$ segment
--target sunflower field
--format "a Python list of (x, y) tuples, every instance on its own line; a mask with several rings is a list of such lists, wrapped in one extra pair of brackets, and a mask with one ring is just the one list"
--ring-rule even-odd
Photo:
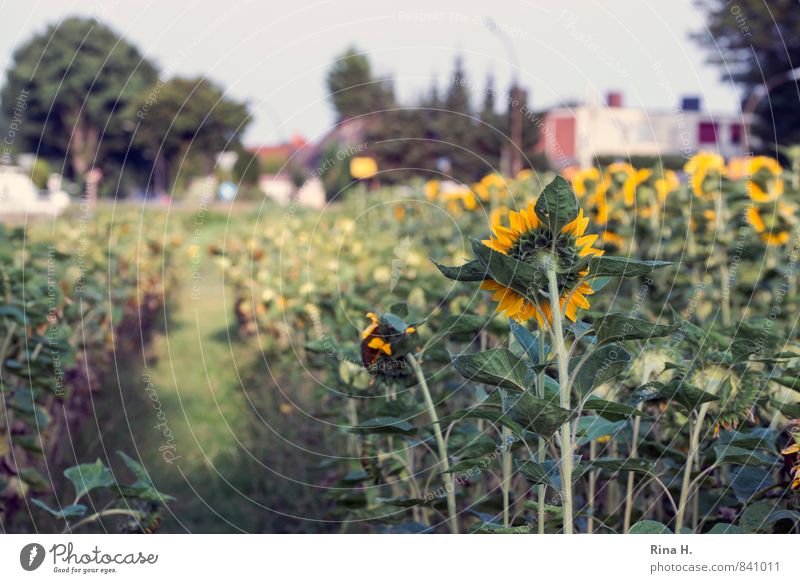
[[(800, 484), (800, 341), (797, 330), (800, 173), (764, 156), (728, 161), (708, 152), (689, 159), (682, 173), (621, 163), (552, 173), (522, 172), (514, 178), (491, 174), (474, 185), (432, 180), (387, 188), (359, 184), (321, 211), (265, 203), (245, 209), (204, 211), (201, 238), (197, 212), (176, 209), (97, 213), (88, 223), (7, 226), (4, 230), (1, 323), (4, 429), (0, 443), (0, 511), (5, 529), (118, 529), (141, 532), (187, 528), (305, 532), (459, 533), (796, 533)], [(193, 316), (199, 323), (219, 307), (225, 327), (213, 334), (224, 347), (213, 364), (214, 391), (178, 401), (158, 412), (172, 421), (185, 415), (190, 427), (175, 434), (183, 459), (211, 485), (199, 503), (198, 486), (176, 478), (161, 444), (147, 454), (139, 434), (118, 453), (88, 446), (89, 457), (69, 444), (94, 437), (104, 416), (127, 422), (130, 386), (119, 380), (122, 355), (151, 364), (154, 356), (187, 364), (171, 375), (188, 378), (207, 357), (207, 344), (180, 346), (174, 307), (195, 301), (201, 276), (221, 281)], [(236, 439), (201, 435), (190, 407), (199, 407), (204, 417), (242, 401), (234, 416), (210, 419)], [(195, 514), (220, 509), (198, 524), (185, 517), (189, 506)], [(216, 392), (228, 372), (231, 393)], [(269, 514), (280, 516), (279, 523), (259, 521)]]

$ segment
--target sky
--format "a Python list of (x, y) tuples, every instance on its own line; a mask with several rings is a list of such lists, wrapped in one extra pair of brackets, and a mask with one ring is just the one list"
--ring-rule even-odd
[[(529, 91), (529, 104), (534, 111), (567, 102), (597, 100), (611, 90), (622, 91), (626, 105), (651, 109), (674, 109), (682, 95), (700, 95), (707, 110), (732, 113), (738, 109), (737, 93), (730, 83), (721, 81), (718, 69), (705, 63), (708, 54), (689, 38), (690, 33), (708, 34), (701, 15), (690, 0), (508, 0), (489, 2), (405, 0), (401, 2), (340, 0), (300, 0), (290, 1), (224, 0), (146, 1), (0, 0), (0, 40), (3, 71), (8, 67), (14, 47), (51, 24), (71, 15), (92, 15), (109, 24), (159, 65), (165, 75), (204, 75), (224, 85), (231, 96), (248, 102), (255, 117), (244, 139), (248, 145), (272, 144), (300, 134), (312, 141), (325, 134), (336, 120), (327, 97), (325, 75), (333, 60), (352, 44), (369, 56), (376, 74), (393, 77), (400, 102), (411, 102), (429, 89), (435, 78), (443, 88), (452, 74), (454, 58), (462, 57), (476, 105), (482, 102), (487, 77), (493, 75), (497, 91), (507, 88), (514, 74)], [(495, 31), (486, 26), (487, 16), (494, 21)]]

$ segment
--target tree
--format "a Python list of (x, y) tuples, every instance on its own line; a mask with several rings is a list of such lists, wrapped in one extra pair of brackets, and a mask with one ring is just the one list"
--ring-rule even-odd
[(157, 90), (145, 91), (132, 102), (126, 113), (129, 120), (135, 123), (133, 143), (144, 149), (154, 165), (154, 173), (163, 177), (162, 184), (157, 184), (157, 188), (169, 188), (181, 183), (179, 179), (191, 172), (206, 173), (213, 168), (216, 154), (222, 150), (239, 149), (240, 137), (251, 120), (247, 105), (227, 97), (221, 87), (203, 77), (191, 78), (176, 77), (158, 84)]
[(800, 85), (789, 75), (800, 63), (800, 11), (796, 0), (738, 0), (734, 4), (727, 0), (697, 0), (698, 7), (704, 13), (708, 30), (694, 35), (695, 40), (709, 51), (709, 61), (719, 66), (724, 79), (730, 79), (742, 89), (744, 103), (755, 91), (761, 91), (765, 84), (769, 87), (768, 95), (761, 100), (756, 109), (757, 121), (753, 128), (754, 134), (762, 139), (765, 145), (779, 143), (787, 144), (800, 142), (800, 116), (797, 112), (800, 104)]
[(331, 102), (336, 112), (339, 121), (354, 117), (384, 110), (390, 108), (394, 105), (394, 93), (391, 80), (374, 78), (368, 58), (352, 46), (335, 61), (327, 76), (327, 85)]
[(89, 18), (72, 17), (53, 25), (20, 46), (14, 51), (6, 82), (0, 95), (4, 115), (9, 118), (21, 96), (25, 96), (26, 108), (22, 113), (15, 145), (16, 149), (36, 151), (40, 156), (66, 160), (66, 175), (81, 181), (86, 173), (94, 164), (103, 170), (106, 163), (126, 154), (127, 131), (118, 112), (124, 109), (134, 97), (156, 82), (156, 69), (135, 47), (104, 24)]

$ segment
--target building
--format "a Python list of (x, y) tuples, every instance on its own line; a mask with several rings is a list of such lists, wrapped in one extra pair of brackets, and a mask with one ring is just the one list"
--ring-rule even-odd
[(720, 114), (703, 111), (699, 97), (686, 97), (676, 110), (657, 112), (625, 107), (621, 93), (610, 93), (604, 105), (583, 104), (571, 107), (559, 107), (545, 112), (540, 128), (541, 136), (537, 151), (544, 154), (552, 166), (558, 169), (574, 165), (585, 167), (593, 164), (596, 159), (646, 157), (687, 157), (700, 150), (715, 151), (727, 158), (743, 155), (746, 149), (745, 136), (745, 117), (741, 114)]

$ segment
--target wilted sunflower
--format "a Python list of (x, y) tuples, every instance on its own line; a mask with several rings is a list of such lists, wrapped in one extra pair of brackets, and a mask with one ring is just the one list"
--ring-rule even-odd
[[(574, 264), (581, 258), (592, 255), (601, 256), (604, 250), (592, 247), (598, 238), (597, 234), (584, 235), (589, 222), (580, 209), (577, 217), (562, 228), (560, 232), (553, 234), (547, 224), (536, 215), (534, 203), (530, 202), (527, 208), (508, 212), (509, 227), (498, 225), (492, 226), (493, 238), (482, 241), (485, 245), (516, 260), (533, 264), (541, 253), (550, 253), (554, 248), (560, 264), (569, 266)], [(551, 323), (552, 312), (547, 299), (538, 300), (538, 304), (490, 278), (481, 283), (481, 288), (493, 292), (492, 299), (499, 303), (497, 310), (522, 323), (535, 316), (541, 328), (546, 320)], [(560, 306), (564, 314), (572, 321), (576, 320), (578, 308), (590, 308), (586, 296), (593, 294), (594, 290), (584, 279), (588, 274), (588, 269), (577, 273), (559, 274), (558, 286), (561, 291)], [(541, 289), (535, 294), (541, 298), (546, 298), (545, 290)]]
[(370, 372), (390, 377), (401, 376), (405, 369), (405, 361), (403, 357), (413, 348), (416, 330), (413, 326), (409, 326), (399, 318), (391, 314), (386, 314), (379, 316), (369, 311), (366, 316), (370, 319), (370, 324), (361, 332), (361, 355), (362, 363)]
[(759, 156), (748, 160), (746, 164), (746, 170), (747, 180), (745, 185), (747, 193), (754, 202), (764, 203), (774, 200), (782, 195), (784, 191), (784, 183), (781, 177), (782, 169), (777, 160), (766, 156)]

